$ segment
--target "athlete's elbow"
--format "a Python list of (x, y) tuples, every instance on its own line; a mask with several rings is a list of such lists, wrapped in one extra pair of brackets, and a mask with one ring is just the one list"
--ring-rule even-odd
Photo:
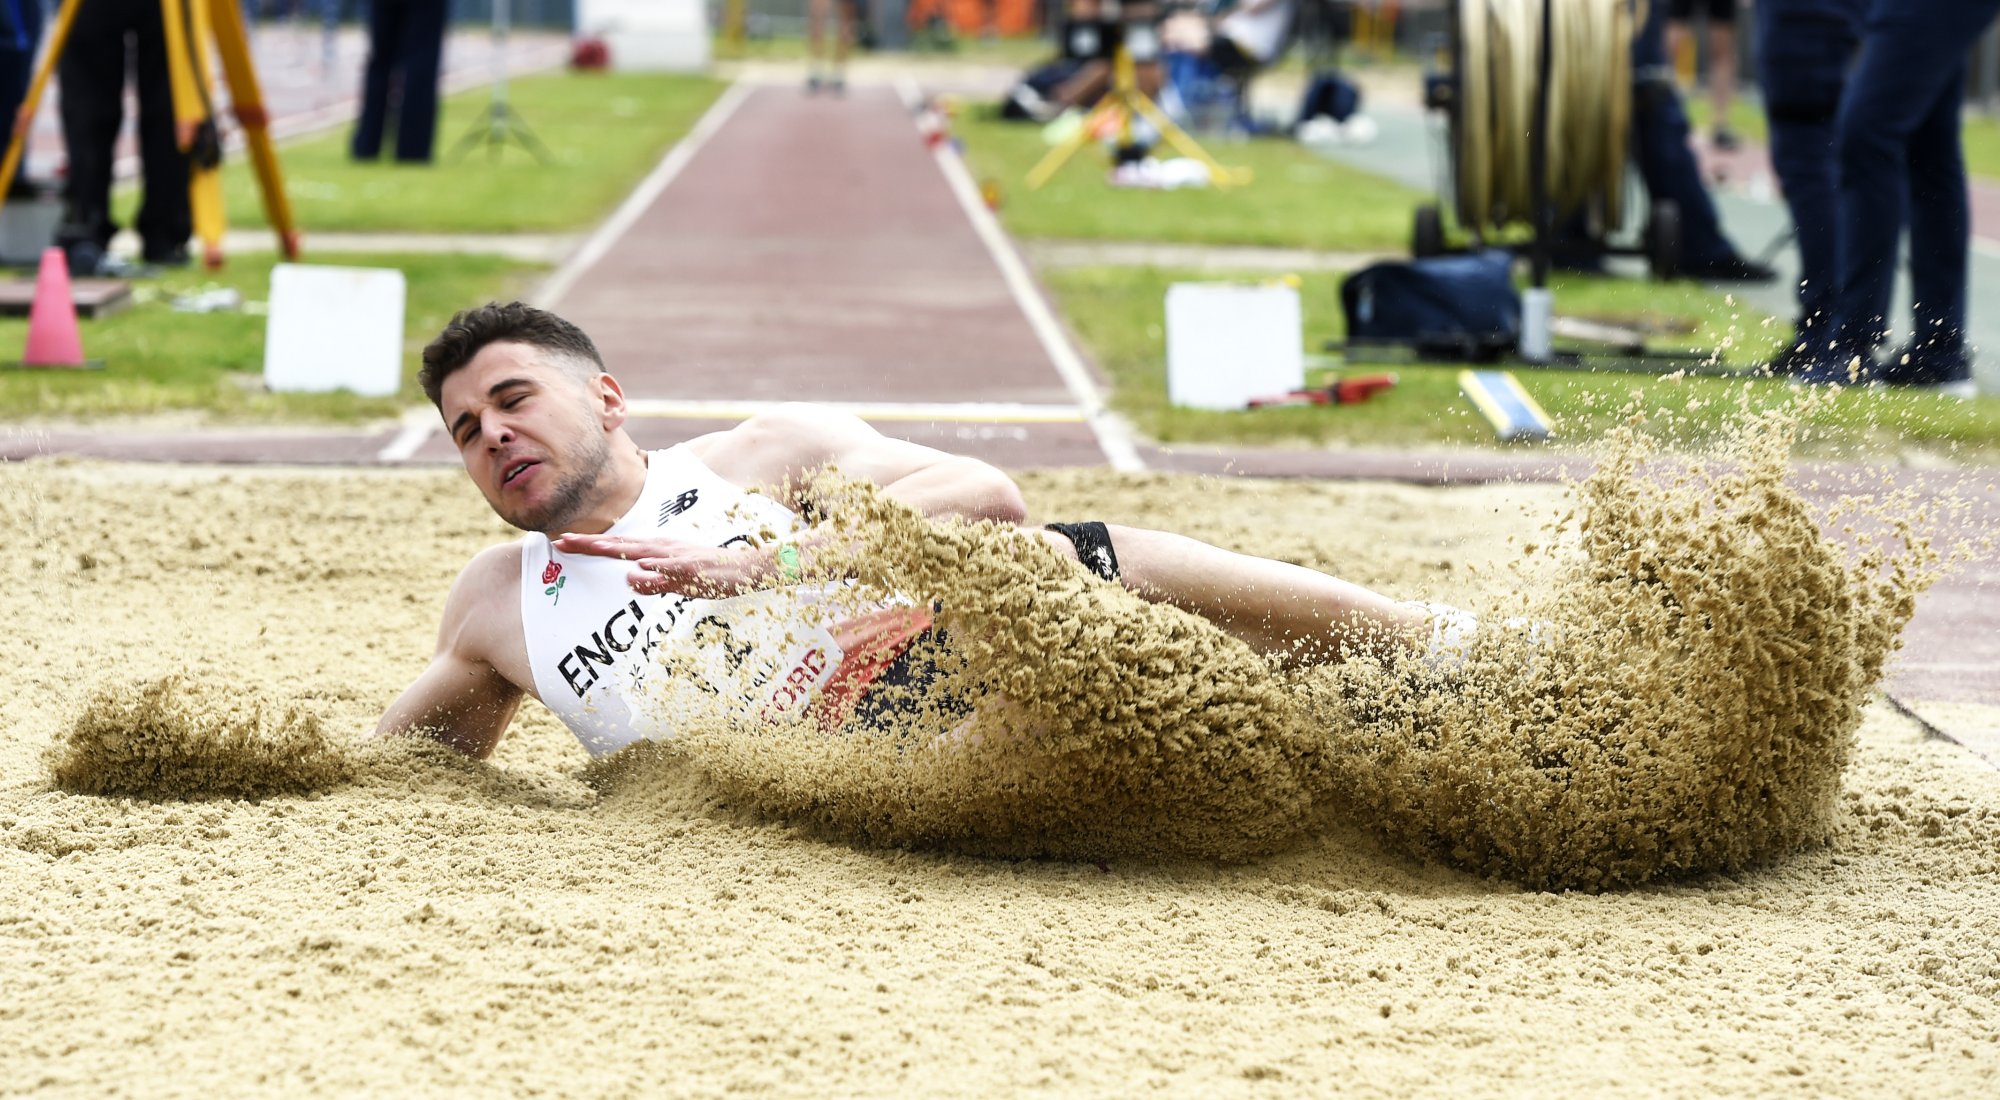
[(985, 466), (981, 485), (975, 497), (977, 503), (972, 512), (973, 517), (1008, 524), (1019, 524), (1025, 520), (1027, 511), (1025, 499), (1018, 486), (1006, 474), (990, 466)]

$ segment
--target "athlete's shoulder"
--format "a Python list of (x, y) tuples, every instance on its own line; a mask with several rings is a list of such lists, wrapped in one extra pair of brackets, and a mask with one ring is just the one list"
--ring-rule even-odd
[[(689, 441), (688, 448), (707, 465), (740, 484), (768, 482), (802, 467), (823, 464), (858, 443), (878, 437), (876, 432), (861, 419), (846, 411), (802, 402), (790, 402), (763, 409), (734, 427)], [(748, 482), (730, 475), (739, 471), (755, 472)]]
[(521, 539), (489, 546), (477, 553), (461, 571), (461, 580), (475, 579), (488, 583), (506, 581), (518, 587), (524, 544)]
[(478, 553), (463, 567), (449, 594), (443, 614), (442, 635), (459, 655), (496, 664), (513, 649), (506, 644), (511, 638), (517, 646), (520, 633), (520, 592), (523, 543), (517, 541), (490, 546)]
[(523, 545), (519, 540), (487, 547), (475, 555), (461, 570), (448, 599), (446, 609), (447, 618), (488, 613), (510, 602), (518, 602)]

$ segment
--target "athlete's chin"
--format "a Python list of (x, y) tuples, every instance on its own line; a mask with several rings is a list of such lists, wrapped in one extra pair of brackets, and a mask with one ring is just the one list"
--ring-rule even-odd
[(548, 507), (529, 508), (517, 507), (496, 507), (495, 511), (504, 522), (522, 531), (548, 533), (567, 529), (563, 524), (564, 516), (558, 515), (556, 510)]
[(543, 501), (509, 500), (504, 498), (491, 502), (495, 512), (507, 524), (525, 532), (538, 532), (552, 536), (575, 528), (579, 510), (567, 497)]
[(551, 520), (556, 520), (556, 510), (546, 502), (531, 502), (527, 500), (509, 500), (517, 495), (501, 490), (497, 500), (491, 496), (485, 499), (508, 526), (522, 530), (547, 530)]

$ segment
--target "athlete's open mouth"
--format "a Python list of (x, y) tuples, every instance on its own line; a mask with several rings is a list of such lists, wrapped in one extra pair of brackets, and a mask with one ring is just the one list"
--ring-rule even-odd
[(509, 485), (525, 471), (539, 464), (533, 460), (522, 460), (506, 468), (502, 483), (503, 487)]

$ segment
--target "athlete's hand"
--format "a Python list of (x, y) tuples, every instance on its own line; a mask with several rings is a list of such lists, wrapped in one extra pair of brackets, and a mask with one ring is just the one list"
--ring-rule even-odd
[(678, 594), (700, 599), (722, 598), (769, 586), (778, 574), (774, 551), (739, 545), (725, 548), (671, 539), (566, 534), (552, 540), (554, 547), (566, 553), (587, 554), (631, 561), (634, 567), (626, 577), (631, 588), (641, 594)]

